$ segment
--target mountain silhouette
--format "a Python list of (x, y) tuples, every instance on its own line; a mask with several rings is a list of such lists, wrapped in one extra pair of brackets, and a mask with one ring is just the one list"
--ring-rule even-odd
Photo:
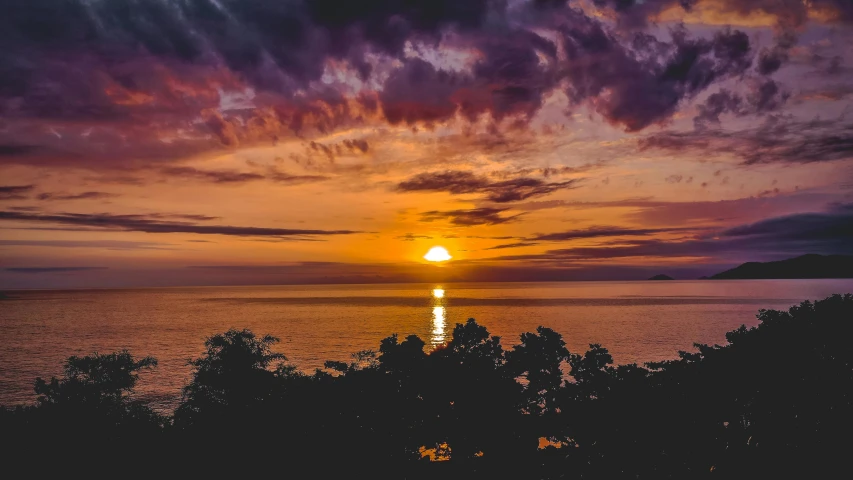
[(841, 255), (829, 255), (808, 254), (785, 260), (769, 262), (747, 262), (737, 267), (717, 274), (710, 277), (712, 279), (797, 279), (820, 278), (853, 278), (853, 256)]

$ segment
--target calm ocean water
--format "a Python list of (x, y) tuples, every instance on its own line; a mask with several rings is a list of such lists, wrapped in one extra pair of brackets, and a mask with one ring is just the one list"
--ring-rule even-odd
[(119, 290), (16, 291), (0, 302), (0, 406), (31, 402), (34, 377), (60, 374), (63, 361), (70, 355), (126, 349), (139, 356), (154, 355), (160, 362), (156, 370), (143, 376), (138, 388), (141, 396), (163, 410), (174, 406), (189, 375), (187, 360), (201, 354), (205, 337), (232, 328), (249, 328), (259, 334), (272, 334), (282, 339), (277, 349), (303, 370), (312, 371), (326, 360), (347, 360), (352, 352), (378, 347), (379, 341), (390, 334), (417, 334), (431, 346), (446, 342), (454, 324), (472, 317), (502, 338), (505, 349), (517, 343), (519, 335), (543, 325), (562, 333), (571, 351), (583, 353), (589, 343), (600, 343), (609, 349), (617, 363), (644, 362), (675, 358), (678, 350), (691, 350), (693, 343), (725, 343), (724, 333), (743, 324), (757, 325), (755, 316), (760, 308), (786, 308), (803, 300), (823, 298), (831, 294), (853, 292), (853, 280), (740, 280), (716, 281), (520, 283), (222, 287), (167, 288)]

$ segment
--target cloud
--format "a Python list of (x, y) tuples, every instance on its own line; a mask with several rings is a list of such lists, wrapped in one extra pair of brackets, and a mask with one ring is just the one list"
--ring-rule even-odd
[(705, 102), (697, 107), (699, 111), (698, 115), (694, 117), (694, 125), (697, 130), (718, 126), (720, 122), (720, 114), (729, 113), (739, 116), (767, 114), (781, 108), (788, 100), (790, 93), (782, 90), (780, 86), (776, 81), (768, 79), (751, 82), (750, 89), (746, 97), (736, 94), (724, 89), (709, 96)]
[(499, 257), (495, 260), (522, 261), (572, 262), (582, 260), (597, 260), (636, 257), (656, 257), (667, 258), (690, 257), (710, 257), (736, 260), (747, 258), (751, 260), (784, 258), (807, 253), (838, 254), (853, 254), (853, 209), (848, 205), (835, 205), (825, 212), (795, 214), (772, 218), (690, 238), (677, 240), (643, 239), (605, 243), (601, 245), (549, 250), (541, 254), (522, 255)]
[(18, 156), (25, 155), (38, 149), (39, 147), (35, 145), (4, 144), (0, 144), (0, 157), (5, 156)]
[(160, 170), (166, 176), (210, 181), (214, 183), (241, 183), (249, 181), (264, 179), (264, 175), (254, 173), (240, 172), (229, 170), (204, 170), (191, 167), (168, 167)]
[(393, 238), (404, 241), (414, 241), (420, 239), (432, 239), (432, 237), (427, 235), (418, 235), (411, 233), (406, 233), (405, 235), (397, 236)]
[(493, 181), (484, 176), (480, 176), (468, 171), (447, 170), (442, 172), (427, 172), (416, 175), (398, 184), (397, 190), (403, 192), (425, 191), (444, 192), (456, 195), (461, 194), (482, 194), (486, 200), (497, 203), (505, 203), (518, 201), (533, 197), (546, 195), (559, 190), (575, 188), (580, 181), (576, 179), (550, 183), (539, 179), (524, 177), (500, 181)]
[(805, 213), (767, 219), (750, 224), (742, 225), (725, 230), (720, 234), (724, 237), (737, 238), (765, 238), (774, 239), (781, 242), (810, 242), (815, 241), (844, 244), (853, 250), (853, 204), (834, 205), (831, 211), (823, 213)]
[(265, 173), (251, 172), (242, 172), (224, 169), (200, 169), (193, 167), (175, 167), (160, 168), (159, 172), (169, 178), (178, 178), (209, 182), (217, 184), (237, 184), (263, 180), (267, 180), (284, 184), (297, 184), (318, 182), (326, 180), (330, 177), (319, 175), (293, 175), (272, 167), (268, 168)]
[(531, 237), (530, 240), (543, 241), (563, 241), (579, 239), (592, 238), (624, 236), (645, 236), (663, 233), (681, 232), (690, 231), (696, 231), (696, 228), (629, 228), (610, 226), (594, 226), (586, 229), (546, 234), (542, 234)]
[(350, 230), (328, 230), (294, 229), (243, 226), (207, 225), (185, 221), (164, 221), (163, 218), (175, 217), (198, 221), (204, 221), (213, 217), (190, 215), (125, 215), (66, 213), (39, 214), (10, 211), (0, 211), (0, 221), (10, 221), (57, 224), (94, 227), (123, 231), (136, 231), (150, 233), (180, 233), (239, 236), (272, 237), (300, 239), (309, 239), (314, 236), (343, 235), (353, 234), (362, 232)]
[(36, 187), (33, 185), (16, 185), (11, 186), (0, 186), (0, 201), (5, 200), (19, 200), (28, 198), (27, 194), (31, 192)]
[(749, 37), (741, 31), (722, 30), (711, 39), (691, 39), (683, 28), (672, 31), (672, 43), (665, 43), (650, 35), (636, 34), (630, 48), (608, 32), (602, 24), (587, 17), (578, 17), (576, 22), (562, 27), (561, 32), (568, 61), (565, 72), (569, 82), (567, 94), (574, 103), (589, 101), (598, 113), (611, 123), (621, 125), (628, 131), (639, 131), (652, 124), (659, 123), (671, 117), (681, 100), (695, 96), (717, 80), (742, 75), (751, 65), (751, 49)]
[(542, 106), (544, 95), (555, 88), (560, 78), (556, 69), (557, 44), (531, 30), (508, 27), (502, 35), (482, 35), (471, 39), (471, 47), (476, 48), (480, 55), (470, 72), (462, 73), (444, 70), (420, 58), (409, 59), (389, 76), (379, 96), (379, 101), (386, 119), (393, 124), (443, 121), (459, 114), (472, 121), (485, 112), (498, 121), (510, 115), (528, 119)]
[(356, 153), (365, 154), (369, 151), (369, 143), (363, 139), (346, 139), (344, 141), (327, 145), (319, 142), (310, 141), (308, 145), (311, 150), (325, 155), (330, 162), (334, 162), (336, 158), (348, 153), (352, 154)]
[(494, 250), (503, 249), (518, 248), (538, 245), (538, 243), (532, 242), (515, 242), (517, 243), (503, 244), (494, 246), (486, 248), (485, 250)]
[(32, 273), (36, 274), (41, 273), (53, 273), (72, 272), (98, 270), (103, 270), (108, 267), (10, 267), (3, 270), (16, 273)]
[(853, 158), (853, 124), (845, 123), (841, 120), (819, 120), (805, 121), (785, 120), (775, 117), (768, 117), (764, 124), (757, 127), (733, 131), (718, 129), (701, 129), (693, 131), (666, 131), (644, 137), (639, 140), (639, 145), (642, 150), (651, 149), (679, 152), (712, 152), (730, 154), (741, 158), (744, 164), (781, 163), (807, 163), (837, 161)]
[(471, 172), (448, 170), (443, 172), (427, 173), (422, 173), (398, 184), (397, 189), (400, 191), (443, 191), (453, 194), (460, 194), (475, 193), (489, 187), (490, 183), (487, 178), (478, 176)]
[[(722, 80), (741, 77), (752, 65), (755, 54), (746, 33), (725, 28), (708, 36), (693, 37), (682, 27), (660, 36), (618, 27), (567, 2), (510, 2), (486, 0), (425, 0), (356, 3), (338, 0), (280, 2), (275, 0), (104, 1), (66, 0), (58, 7), (50, 0), (32, 0), (4, 10), (0, 25), (0, 116), (15, 120), (0, 132), (0, 162), (33, 165), (135, 168), (151, 164), (167, 165), (208, 152), (276, 142), (282, 138), (306, 138), (372, 122), (431, 125), (450, 119), (477, 121), (484, 116), (506, 128), (524, 127), (556, 93), (566, 93), (572, 102), (569, 111), (586, 106), (611, 123), (632, 132), (670, 120), (682, 103)], [(649, 0), (643, 3), (598, 1), (614, 10), (620, 19), (647, 17), (675, 5), (675, 1)], [(219, 182), (246, 181), (258, 173), (187, 172), (182, 175)], [(782, 10), (772, 2), (754, 0), (747, 7), (728, 0), (720, 2), (726, 10), (745, 15), (758, 10)], [(841, 22), (850, 16), (842, 0), (819, 0), (810, 4)], [(341, 146), (354, 155), (372, 152), (365, 139), (348, 139)]]
[(803, 26), (810, 18), (810, 13), (816, 14), (823, 13), (818, 17), (829, 23), (839, 23), (846, 24), (853, 23), (853, 8), (847, 0), (814, 0), (807, 2), (797, 0), (789, 1), (761, 0), (592, 0), (595, 5), (609, 9), (617, 18), (621, 26), (631, 28), (645, 27), (648, 22), (656, 20), (664, 11), (680, 7), (683, 11), (701, 13), (706, 10), (717, 17), (723, 14), (730, 20), (742, 19), (746, 21), (755, 16), (768, 15), (774, 18), (778, 28), (785, 30)]
[(92, 199), (101, 199), (118, 197), (118, 194), (95, 191), (88, 191), (77, 194), (53, 193), (48, 193), (48, 192), (39, 194), (36, 198), (40, 200), (60, 200), (64, 201), (69, 200)]
[(509, 216), (500, 216), (509, 208), (494, 208), (485, 207), (481, 208), (453, 210), (449, 211), (429, 211), (421, 213), (421, 220), (427, 222), (439, 220), (449, 220), (451, 224), (461, 226), (488, 225), (494, 225), (508, 223), (516, 221), (520, 214)]
[(174, 250), (173, 244), (148, 242), (125, 241), (113, 240), (89, 240), (83, 241), (61, 240), (0, 240), (0, 246), (50, 247), (65, 248), (88, 248), (112, 250)]

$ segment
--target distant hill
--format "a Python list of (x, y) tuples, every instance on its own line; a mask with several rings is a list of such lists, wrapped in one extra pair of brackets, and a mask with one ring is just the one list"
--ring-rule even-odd
[(664, 274), (659, 274), (647, 279), (650, 280), (674, 280), (674, 278)]
[(853, 256), (839, 255), (826, 255), (808, 254), (791, 259), (769, 262), (748, 262), (737, 267), (717, 274), (710, 277), (712, 279), (796, 279), (819, 278), (853, 278)]

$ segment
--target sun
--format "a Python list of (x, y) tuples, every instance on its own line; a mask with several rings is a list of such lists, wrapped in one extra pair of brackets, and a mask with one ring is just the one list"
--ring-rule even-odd
[(431, 262), (443, 262), (451, 259), (452, 257), (444, 247), (437, 246), (431, 248), (423, 258)]

